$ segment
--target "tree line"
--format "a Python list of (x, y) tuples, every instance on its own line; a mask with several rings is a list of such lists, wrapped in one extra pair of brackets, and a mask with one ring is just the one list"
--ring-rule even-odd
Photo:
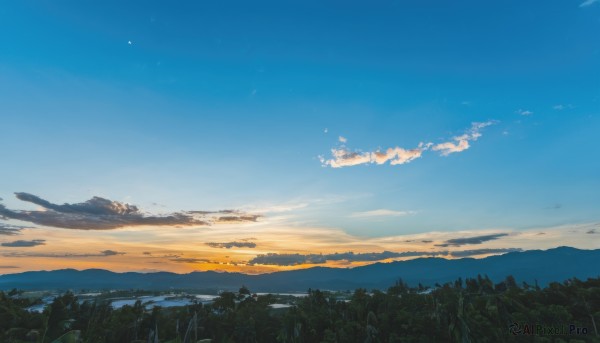
[(269, 305), (279, 302), (275, 295), (254, 295), (244, 286), (237, 292), (223, 292), (210, 304), (197, 303), (179, 307), (145, 309), (141, 302), (115, 309), (105, 299), (80, 303), (75, 295), (69, 292), (57, 297), (40, 313), (27, 311), (37, 300), (20, 296), (20, 291), (0, 292), (0, 342), (81, 342), (85, 343), (230, 342), (248, 343), (263, 342), (309, 343), (440, 342), (600, 342), (598, 327), (600, 323), (600, 277), (586, 280), (570, 279), (560, 283), (554, 282), (543, 288), (536, 285), (518, 284), (511, 275), (495, 285), (487, 276), (463, 279), (430, 288), (422, 286), (410, 287), (400, 279), (386, 291), (358, 289), (344, 298), (337, 293), (309, 289), (307, 296), (296, 300), (294, 305), (288, 308), (274, 308)]

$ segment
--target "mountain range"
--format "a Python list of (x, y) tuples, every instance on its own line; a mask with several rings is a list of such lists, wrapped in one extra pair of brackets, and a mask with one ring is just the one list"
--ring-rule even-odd
[(158, 290), (179, 289), (198, 289), (237, 290), (242, 284), (255, 292), (306, 292), (309, 288), (327, 290), (352, 290), (358, 288), (385, 290), (401, 279), (412, 287), (420, 283), (427, 286), (453, 281), (460, 277), (464, 279), (487, 275), (494, 282), (502, 281), (510, 274), (519, 282), (538, 283), (541, 287), (555, 280), (560, 282), (573, 277), (581, 279), (600, 276), (600, 249), (592, 250), (584, 250), (568, 247), (560, 247), (547, 250), (533, 250), (509, 253), (480, 259), (466, 258), (452, 260), (440, 258), (419, 258), (411, 260), (386, 263), (377, 263), (365, 266), (352, 268), (337, 268), (319, 267), (257, 275), (209, 271), (180, 274), (167, 272), (141, 273), (134, 272), (118, 273), (100, 269), (77, 270), (67, 269), (48, 271), (32, 271), (20, 273), (0, 275), (0, 289), (6, 290), (15, 288), (27, 290), (132, 289)]

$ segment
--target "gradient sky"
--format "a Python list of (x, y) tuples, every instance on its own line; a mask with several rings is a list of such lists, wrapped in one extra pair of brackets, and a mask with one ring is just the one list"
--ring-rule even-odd
[[(381, 1), (376, 5), (353, 1), (185, 2), (175, 5), (157, 1), (116, 2), (20, 1), (5, 3), (0, 9), (0, 273), (59, 268), (104, 268), (119, 271), (152, 271), (233, 270), (254, 273), (319, 265), (348, 266), (420, 256), (477, 257), (521, 249), (544, 249), (564, 245), (587, 249), (600, 248), (600, 191), (600, 0), (556, 0), (548, 1), (455, 2)], [(77, 206), (95, 197), (108, 199), (100, 212), (97, 201)], [(168, 215), (178, 220), (157, 222)], [(333, 256), (350, 251), (354, 256)]]

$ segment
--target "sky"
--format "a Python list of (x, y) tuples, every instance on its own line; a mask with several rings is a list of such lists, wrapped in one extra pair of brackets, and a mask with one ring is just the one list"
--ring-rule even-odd
[(510, 0), (501, 2), (381, 1), (376, 4), (353, 1), (304, 1), (134, 2), (27, 1), (9, 2), (0, 11), (0, 274), (34, 270), (103, 268), (115, 271), (170, 271), (180, 273), (203, 270), (261, 273), (317, 266), (348, 267), (420, 257), (479, 258), (508, 252), (568, 246), (584, 249), (600, 249), (600, 151), (597, 144), (600, 120), (600, 0), (560, 0), (528, 2)]

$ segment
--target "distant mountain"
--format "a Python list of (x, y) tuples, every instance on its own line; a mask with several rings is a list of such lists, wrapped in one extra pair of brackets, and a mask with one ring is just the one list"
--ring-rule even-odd
[(352, 290), (360, 287), (370, 289), (386, 289), (394, 284), (400, 278), (412, 286), (420, 283), (427, 285), (441, 284), (460, 278), (475, 277), (479, 274), (488, 276), (495, 282), (501, 281), (508, 275), (513, 275), (518, 282), (526, 281), (532, 285), (536, 279), (541, 286), (553, 281), (561, 281), (575, 277), (582, 279), (600, 276), (600, 250), (583, 250), (567, 247), (559, 247), (554, 249), (516, 252), (479, 259), (466, 258), (453, 260), (438, 258), (420, 258), (407, 261), (380, 263), (348, 269), (320, 267), (258, 275), (248, 275), (240, 273), (194, 272), (187, 274), (178, 274), (166, 272), (148, 273), (116, 273), (105, 270), (91, 269), (80, 271), (72, 269), (27, 272), (0, 276), (0, 288), (5, 290), (14, 288), (32, 290), (71, 289), (144, 289), (148, 290), (183, 289), (238, 289), (242, 284), (257, 292), (304, 292), (309, 288), (327, 290)]

